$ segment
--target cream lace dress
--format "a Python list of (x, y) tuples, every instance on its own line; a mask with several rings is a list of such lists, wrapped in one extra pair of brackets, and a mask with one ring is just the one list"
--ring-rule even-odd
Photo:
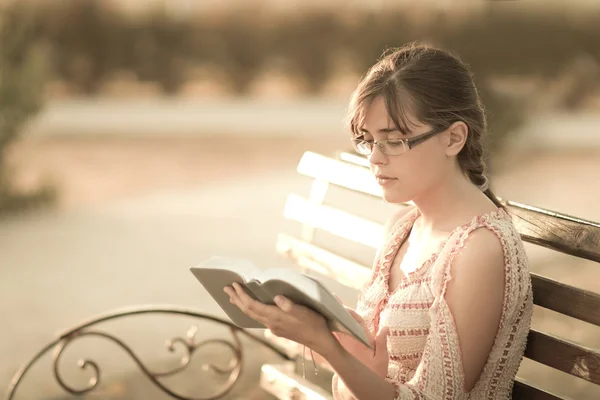
[[(515, 376), (523, 356), (533, 308), (531, 283), (527, 257), (521, 240), (507, 212), (501, 209), (476, 217), (468, 224), (456, 228), (438, 250), (423, 265), (405, 277), (393, 292), (389, 291), (388, 282), (390, 268), (397, 253), (419, 215), (418, 209), (414, 208), (402, 217), (395, 225), (390, 236), (375, 258), (372, 276), (360, 292), (356, 311), (364, 318), (372, 332), (377, 332), (380, 326), (389, 326), (388, 349), (390, 361), (386, 379), (396, 386), (396, 399), (478, 399), (510, 399)], [(503, 306), (499, 328), (490, 354), (479, 379), (472, 390), (467, 394), (464, 390), (464, 373), (462, 369), (461, 350), (452, 315), (444, 298), (446, 287), (451, 278), (451, 267), (455, 256), (464, 245), (465, 241), (473, 231), (480, 228), (489, 229), (498, 237), (503, 247), (505, 264), (505, 286)], [(354, 398), (336, 373), (331, 383), (335, 400)]]

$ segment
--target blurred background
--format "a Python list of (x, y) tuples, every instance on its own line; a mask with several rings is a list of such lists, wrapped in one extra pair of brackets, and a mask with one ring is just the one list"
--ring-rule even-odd
[[(487, 160), (492, 188), (498, 196), (599, 222), (600, 117), (600, 2), (593, 0), (467, 1), (315, 0), (299, 2), (271, 0), (0, 0), (0, 282), (2, 326), (0, 345), (0, 388), (4, 389), (17, 368), (59, 331), (95, 314), (131, 304), (160, 303), (188, 305), (219, 316), (218, 308), (188, 272), (188, 267), (213, 255), (240, 256), (267, 268), (287, 263), (275, 254), (276, 234), (282, 229), (285, 198), (292, 191), (306, 194), (309, 186), (294, 170), (303, 152), (309, 150), (327, 154), (350, 147), (344, 120), (349, 97), (362, 74), (387, 48), (422, 39), (457, 51), (473, 70), (490, 118), (490, 154)], [(532, 270), (576, 286), (600, 293), (599, 266), (531, 248)], [(600, 398), (590, 385), (525, 363), (523, 370), (527, 377), (553, 383), (557, 391), (583, 399)], [(600, 348), (598, 329), (541, 312), (534, 323), (558, 334), (570, 333), (593, 348)], [(52, 398), (62, 398), (48, 369), (28, 383)], [(109, 386), (110, 396), (128, 398), (122, 388)], [(119, 372), (137, 369), (126, 357)], [(154, 332), (171, 332), (170, 327), (151, 325)]]

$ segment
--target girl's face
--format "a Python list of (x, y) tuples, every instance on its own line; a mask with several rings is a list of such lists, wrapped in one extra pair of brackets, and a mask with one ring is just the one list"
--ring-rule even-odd
[[(384, 155), (379, 146), (373, 146), (372, 152), (368, 157), (371, 169), (383, 191), (383, 198), (389, 203), (403, 203), (419, 198), (444, 180), (448, 174), (453, 173), (453, 161), (446, 153), (448, 140), (444, 130), (418, 144), (398, 155)], [(432, 127), (424, 124), (417, 120), (413, 114), (407, 113), (410, 122), (411, 132), (407, 133), (398, 131), (389, 116), (382, 97), (377, 97), (370, 105), (366, 113), (364, 123), (360, 128), (365, 141), (374, 142), (387, 139), (392, 141), (386, 146), (394, 153), (402, 152), (403, 145), (394, 144), (393, 139), (409, 139), (432, 131)]]

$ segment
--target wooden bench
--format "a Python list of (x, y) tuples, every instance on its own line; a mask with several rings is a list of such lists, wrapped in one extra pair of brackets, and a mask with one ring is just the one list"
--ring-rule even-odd
[[(241, 339), (245, 338), (275, 357), (260, 356), (277, 361), (255, 362), (246, 375), (252, 375), (245, 380), (252, 390), (241, 393), (240, 398), (263, 398), (265, 390), (277, 399), (331, 399), (331, 371), (321, 366), (316, 376), (310, 361), (302, 362), (301, 347), (294, 343), (271, 335), (245, 331), (224, 320), (183, 307), (140, 305), (100, 315), (66, 330), (41, 349), (16, 373), (9, 386), (5, 399), (18, 399), (17, 392), (29, 371), (45, 356), (52, 352), (51, 370), (58, 385), (67, 393), (77, 396), (88, 393), (98, 394), (100, 383), (100, 366), (92, 360), (80, 361), (79, 367), (87, 370), (88, 384), (76, 386), (63, 377), (61, 371), (61, 356), (71, 344), (84, 337), (100, 338), (115, 345), (133, 360), (146, 378), (162, 393), (176, 399), (212, 399), (231, 398), (242, 377), (245, 348)], [(370, 175), (365, 159), (352, 153), (340, 153), (331, 158), (307, 151), (298, 165), (298, 172), (308, 178), (309, 189), (307, 197), (290, 194), (283, 213), (290, 227), (277, 238), (277, 252), (303, 271), (320, 277), (348, 304), (354, 304), (358, 289), (370, 274), (370, 266), (381, 237), (384, 221), (398, 206), (382, 202), (380, 189)], [(219, 331), (216, 339), (197, 338), (198, 328), (192, 328), (183, 336), (167, 341), (167, 349), (182, 348), (184, 354), (178, 357), (179, 363), (170, 369), (159, 371), (151, 369), (133, 347), (117, 335), (106, 330), (103, 324), (117, 320), (130, 319), (140, 315), (186, 317), (202, 323), (219, 326), (232, 335), (229, 340)], [(504, 200), (525, 242), (600, 263), (600, 224)], [(531, 329), (525, 357), (590, 384), (590, 399), (600, 398), (600, 353), (579, 343), (575, 337), (559, 337), (538, 329)], [(600, 296), (532, 273), (536, 313), (545, 308), (586, 323), (595, 328), (600, 326)], [(168, 379), (186, 372), (198, 350), (206, 345), (225, 346), (219, 351), (230, 358), (228, 364), (219, 368), (209, 360), (203, 364), (202, 370), (210, 370), (223, 379), (203, 385), (203, 395), (183, 393), (181, 382), (169, 385)], [(574, 398), (556, 393), (544, 384), (535, 384), (519, 376), (513, 392), (514, 399), (563, 399)], [(195, 372), (189, 379), (203, 382)], [(252, 379), (260, 379), (259, 385)]]
[[(371, 263), (382, 236), (383, 223), (397, 206), (382, 202), (380, 188), (372, 178), (365, 158), (349, 152), (342, 152), (332, 157), (306, 152), (300, 162), (297, 171), (312, 181), (307, 197), (290, 194), (285, 209), (285, 218), (294, 222), (286, 232), (279, 235), (277, 245), (278, 253), (291, 260), (302, 271), (325, 279), (337, 293), (346, 288), (344, 301), (353, 306), (355, 302), (357, 291), (369, 276)], [(600, 263), (600, 224), (530, 206), (502, 200), (525, 242)], [(578, 343), (574, 337), (560, 337), (532, 328), (529, 334), (525, 357), (588, 382), (593, 386), (590, 399), (600, 397), (600, 376), (600, 352)], [(594, 325), (593, 329), (600, 325), (600, 295), (570, 286), (532, 272), (535, 308), (534, 315), (544, 308)], [(320, 372), (320, 381), (316, 381), (309, 370), (307, 379), (302, 379), (298, 366), (294, 372), (289, 367), (284, 375), (281, 368), (263, 380), (263, 387), (281, 399), (331, 399), (330, 386), (331, 371), (327, 374)], [(534, 384), (520, 376), (520, 370), (513, 392), (513, 399), (565, 399), (571, 397), (557, 394), (543, 384)], [(280, 339), (279, 344), (288, 349), (291, 358), (299, 357), (300, 347)], [(301, 395), (310, 391), (315, 392), (316, 388), (330, 390), (320, 397)], [(269, 375), (276, 366), (263, 367), (263, 374)]]

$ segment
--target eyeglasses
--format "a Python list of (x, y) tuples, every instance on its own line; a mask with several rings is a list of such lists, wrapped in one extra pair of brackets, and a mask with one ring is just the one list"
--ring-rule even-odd
[(389, 156), (401, 155), (413, 148), (417, 145), (442, 132), (448, 128), (446, 127), (442, 128), (438, 128), (412, 138), (403, 138), (385, 139), (377, 141), (368, 141), (364, 140), (364, 137), (358, 137), (351, 140), (355, 149), (359, 154), (367, 156), (372, 154), (374, 145), (376, 145), (383, 154)]

